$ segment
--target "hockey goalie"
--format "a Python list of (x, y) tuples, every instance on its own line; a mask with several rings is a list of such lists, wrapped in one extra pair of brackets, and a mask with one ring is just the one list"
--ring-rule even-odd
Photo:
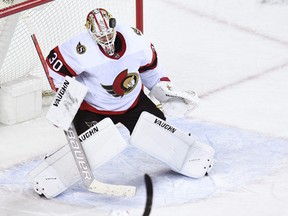
[[(160, 160), (177, 173), (193, 178), (202, 178), (208, 173), (212, 166), (214, 153), (214, 149), (210, 146), (196, 140), (187, 132), (182, 131), (166, 121), (165, 112), (174, 104), (182, 104), (177, 112), (187, 113), (194, 109), (198, 104), (197, 94), (191, 91), (183, 91), (171, 82), (161, 69), (155, 48), (144, 36), (139, 30), (116, 23), (116, 19), (106, 10), (102, 8), (96, 8), (88, 13), (84, 30), (79, 34), (52, 49), (46, 59), (49, 76), (58, 91), (57, 95), (47, 115), (48, 119), (55, 125), (66, 130), (70, 124), (74, 125), (92, 170), (96, 169), (120, 153), (129, 145), (133, 146)], [(53, 198), (81, 179), (70, 150), (67, 145), (49, 156), (34, 169), (29, 174), (36, 192), (44, 195), (48, 198)], [(123, 138), (116, 127), (116, 123), (122, 123), (129, 131), (131, 136), (128, 144)], [(82, 97), (75, 99), (74, 95), (79, 94), (81, 88), (77, 85), (66, 88), (67, 81), (79, 83), (87, 89)], [(156, 99), (162, 104), (163, 112), (157, 107), (151, 98)], [(62, 107), (58, 104), (66, 94), (67, 100)], [(75, 108), (70, 105), (76, 102), (79, 106)], [(150, 97), (143, 90), (148, 89)]]

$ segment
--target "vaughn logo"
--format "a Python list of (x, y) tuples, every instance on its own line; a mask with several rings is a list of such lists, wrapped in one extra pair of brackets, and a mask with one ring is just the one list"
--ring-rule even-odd
[(53, 103), (54, 106), (58, 107), (58, 106), (62, 99), (70, 83), (68, 82), (70, 81), (65, 80), (62, 86), (57, 93), (56, 97)]
[(154, 122), (156, 124), (172, 133), (174, 133), (177, 129), (168, 124), (167, 123), (160, 120), (156, 118)]
[(94, 127), (85, 132), (79, 136), (79, 140), (82, 142), (87, 139), (91, 137), (93, 135), (99, 131), (98, 127), (96, 126), (94, 126)]

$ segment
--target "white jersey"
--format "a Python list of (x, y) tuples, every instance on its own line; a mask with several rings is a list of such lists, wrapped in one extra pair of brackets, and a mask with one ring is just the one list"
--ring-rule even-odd
[(123, 26), (117, 26), (117, 40), (121, 42), (121, 48), (115, 51), (113, 56), (106, 55), (102, 49), (93, 39), (87, 30), (84, 31), (70, 40), (56, 47), (51, 51), (46, 60), (50, 76), (53, 80), (56, 87), (60, 87), (66, 75), (76, 77), (77, 80), (88, 87), (88, 92), (80, 109), (85, 109), (93, 112), (105, 114), (120, 114), (124, 112), (135, 105), (138, 97), (143, 85), (150, 90), (164, 75), (159, 69), (157, 58), (157, 54), (152, 44), (144, 39), (137, 29)]

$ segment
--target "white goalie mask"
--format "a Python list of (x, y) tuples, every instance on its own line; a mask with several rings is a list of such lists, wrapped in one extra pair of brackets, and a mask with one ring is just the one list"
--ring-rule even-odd
[(102, 47), (106, 54), (110, 56), (114, 55), (115, 50), (114, 41), (115, 43), (116, 33), (115, 29), (116, 23), (116, 19), (112, 17), (112, 16), (109, 12), (104, 9), (100, 8), (99, 8), (92, 10), (87, 16), (86, 24), (85, 25), (87, 29), (95, 41)]

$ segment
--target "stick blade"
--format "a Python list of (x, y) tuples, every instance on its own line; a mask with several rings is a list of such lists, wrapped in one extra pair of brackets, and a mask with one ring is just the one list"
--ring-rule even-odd
[(112, 196), (116, 196), (123, 197), (127, 196), (131, 197), (135, 196), (136, 192), (136, 188), (135, 186), (119, 185), (114, 185), (100, 182), (94, 179), (92, 183), (90, 185), (88, 189), (90, 191), (95, 193), (104, 194)]

